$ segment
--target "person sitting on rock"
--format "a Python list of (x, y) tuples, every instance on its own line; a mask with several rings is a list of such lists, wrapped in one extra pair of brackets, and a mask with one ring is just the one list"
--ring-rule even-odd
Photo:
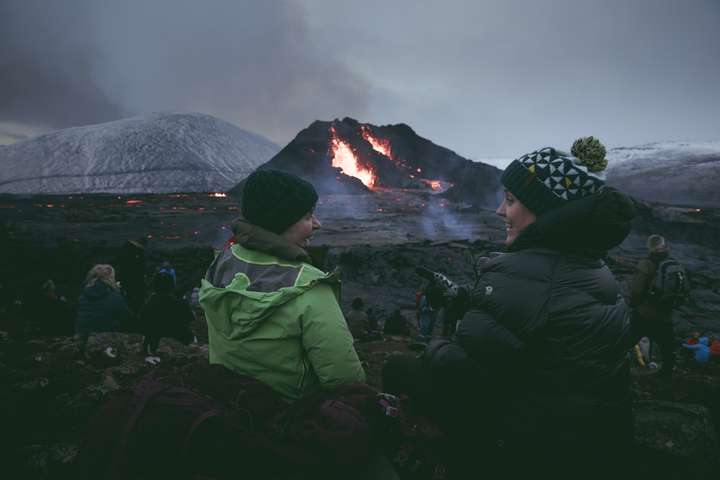
[(165, 273), (158, 273), (153, 280), (153, 288), (154, 292), (141, 311), (140, 318), (140, 325), (145, 336), (144, 349), (148, 355), (154, 355), (161, 337), (173, 338), (186, 345), (192, 342), (194, 338), (191, 328), (194, 316), (189, 306), (183, 301), (175, 296), (172, 276)]
[[(571, 154), (548, 147), (526, 154), (510, 163), (500, 178), (505, 188), (504, 199), (496, 212), (505, 224), (507, 252), (484, 262), (477, 287), (461, 289), (451, 284), (445, 296), (448, 310), (462, 311), (454, 339), (432, 339), (415, 367), (387, 364), (382, 386), (390, 393), (404, 393), (390, 386), (418, 376), (402, 372), (412, 367), (428, 373), (425, 386), (404, 385), (432, 398), (423, 402), (441, 422), (455, 441), (456, 460), (469, 468), (482, 463), (482, 471), (508, 478), (547, 476), (551, 478), (604, 477), (623, 462), (634, 438), (628, 354), (633, 344), (628, 308), (619, 293), (618, 283), (603, 260), (608, 250), (620, 244), (630, 232), (630, 222), (635, 214), (633, 203), (623, 194), (606, 186), (601, 172), (606, 165), (604, 146), (592, 136), (575, 141)], [(478, 461), (478, 452), (486, 454)]]
[(351, 333), (355, 339), (360, 339), (364, 337), (368, 329), (368, 315), (363, 311), (364, 303), (361, 297), (356, 297), (351, 304), (351, 310), (346, 316), (347, 323)]
[(173, 286), (176, 286), (177, 282), (177, 278), (176, 271), (172, 266), (169, 260), (164, 260), (161, 265), (162, 266), (158, 269), (158, 273), (162, 273), (166, 274), (170, 276), (172, 280)]
[(406, 336), (410, 334), (408, 321), (399, 309), (395, 309), (385, 320), (383, 327), (383, 333), (387, 335), (395, 335)]
[(115, 272), (112, 266), (107, 264), (98, 264), (91, 268), (86, 277), (83, 291), (79, 299), (75, 325), (75, 332), (84, 337), (91, 333), (102, 332), (113, 332), (122, 330), (130, 323), (131, 315), (126, 302), (120, 293), (118, 285), (115, 279)]
[(38, 334), (46, 336), (61, 336), (72, 335), (74, 332), (74, 320), (72, 311), (64, 296), (58, 294), (55, 283), (52, 279), (48, 279), (43, 283), (40, 291), (36, 297), (26, 304), (28, 310), (26, 314), (27, 321), (34, 325), (37, 329)]
[(314, 186), (294, 175), (275, 170), (258, 170), (247, 178), (242, 195), (241, 217), (233, 226), (236, 242), (221, 252), (210, 266), (201, 286), (200, 303), (206, 315), (208, 326), (210, 363), (221, 364), (234, 371), (260, 380), (291, 400), (299, 399), (324, 389), (365, 380), (365, 373), (353, 345), (353, 340), (338, 302), (340, 285), (336, 273), (326, 273), (312, 265), (307, 249), (314, 233), (321, 225), (313, 211), (318, 198)]

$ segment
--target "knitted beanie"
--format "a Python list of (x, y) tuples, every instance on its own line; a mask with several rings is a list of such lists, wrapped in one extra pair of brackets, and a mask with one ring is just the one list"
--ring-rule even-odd
[(575, 141), (570, 154), (548, 147), (528, 153), (515, 160), (506, 168), (501, 177), (501, 183), (525, 206), (537, 216), (564, 205), (568, 202), (602, 191), (605, 181), (603, 171), (607, 165), (605, 157), (606, 150), (600, 141), (591, 136), (581, 138)]
[(247, 179), (243, 190), (241, 210), (244, 217), (248, 222), (275, 233), (279, 235), (313, 209), (318, 199), (316, 191), (312, 184), (292, 174), (276, 170), (259, 170), (252, 173)]

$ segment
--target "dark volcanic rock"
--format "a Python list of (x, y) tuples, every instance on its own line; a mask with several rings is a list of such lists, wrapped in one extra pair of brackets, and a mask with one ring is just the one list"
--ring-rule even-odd
[[(2, 459), (5, 471), (21, 471), (19, 478), (71, 478), (70, 470), (88, 420), (111, 391), (131, 387), (148, 371), (183, 378), (207, 365), (206, 327), (201, 316), (194, 326), (201, 345), (188, 347), (163, 339), (160, 349), (161, 364), (155, 367), (144, 362), (140, 335), (112, 333), (91, 336), (85, 343), (70, 337), (40, 337), (22, 321), (22, 310), (13, 309), (14, 296), (52, 277), (71, 303), (76, 302), (83, 276), (92, 263), (111, 261), (124, 239), (141, 237), (152, 226), (154, 238), (148, 245), (148, 275), (162, 259), (170, 259), (178, 271), (179, 289), (185, 292), (197, 284), (213, 257), (212, 236), (189, 235), (182, 240), (161, 240), (184, 226), (205, 230), (212, 224), (228, 222), (237, 212), (228, 199), (191, 196), (181, 199), (145, 196), (142, 204), (127, 206), (125, 199), (114, 201), (92, 197), (72, 205), (73, 215), (61, 208), (36, 208), (32, 205), (48, 203), (50, 199), (28, 199), (2, 210), (8, 228), (0, 228), (0, 314), (0, 350), (0, 450), (10, 457)], [(499, 238), (478, 240), (477, 232), (502, 231), (502, 222), (489, 212), (457, 214), (480, 225), (470, 236), (473, 241), (387, 241), (388, 231), (399, 230), (403, 237), (420, 217), (401, 202), (396, 211), (376, 214), (374, 202), (369, 213), (338, 214), (325, 224), (327, 246), (314, 249), (328, 270), (339, 266), (343, 283), (342, 310), (347, 311), (354, 296), (362, 297), (381, 324), (398, 309), (405, 318), (414, 318), (414, 294), (423, 282), (413, 271), (418, 264), (449, 275), (458, 282), (474, 282), (476, 275), (472, 262), (494, 250), (500, 250)], [(718, 457), (717, 436), (720, 426), (720, 363), (698, 368), (683, 356), (672, 381), (661, 380), (656, 370), (633, 371), (633, 395), (638, 423), (636, 460), (649, 478), (707, 478)], [(700, 210), (638, 202), (639, 215), (627, 240), (606, 259), (619, 280), (626, 280), (645, 251), (644, 242), (648, 233), (662, 233), (668, 238), (674, 255), (689, 267), (694, 300), (675, 313), (677, 344), (691, 328), (720, 333), (720, 249), (718, 245), (720, 218), (717, 210)], [(407, 353), (415, 332), (412, 324), (410, 336), (387, 336), (382, 340), (357, 343), (357, 348), (367, 370), (370, 383), (379, 387), (381, 365), (390, 354)], [(391, 195), (380, 206), (388, 211), (394, 202)], [(101, 205), (108, 214), (92, 214)], [(86, 214), (102, 217), (88, 223)], [(77, 241), (58, 241), (62, 234)], [(109, 214), (118, 216), (112, 222), (104, 221)], [(0, 205), (10, 205), (9, 199), (0, 198)], [(372, 194), (372, 200), (382, 199), (384, 194)]]

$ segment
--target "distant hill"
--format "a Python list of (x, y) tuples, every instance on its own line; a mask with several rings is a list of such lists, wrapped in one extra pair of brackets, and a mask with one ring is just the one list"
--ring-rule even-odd
[(26, 194), (113, 193), (150, 193), (224, 191), (230, 188), (256, 168), (279, 152), (278, 146), (262, 136), (243, 130), (228, 122), (208, 115), (196, 113), (156, 113), (149, 115), (94, 125), (64, 129), (5, 146), (0, 146), (0, 193)]
[(643, 200), (668, 204), (704, 207), (720, 207), (720, 142), (662, 142), (633, 147), (611, 149), (608, 153), (607, 183), (633, 196)]

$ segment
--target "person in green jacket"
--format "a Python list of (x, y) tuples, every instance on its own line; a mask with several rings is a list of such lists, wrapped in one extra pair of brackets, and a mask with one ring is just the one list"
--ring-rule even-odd
[(296, 400), (322, 389), (365, 380), (365, 374), (353, 345), (353, 341), (339, 304), (340, 284), (336, 274), (324, 272), (312, 265), (307, 249), (314, 232), (322, 226), (313, 212), (318, 197), (313, 185), (295, 176), (281, 171), (261, 170), (249, 175), (242, 194), (241, 218), (233, 224), (235, 243), (216, 256), (201, 284), (199, 300), (208, 321), (210, 363), (221, 364), (237, 373), (250, 376), (268, 385), (289, 399)]

